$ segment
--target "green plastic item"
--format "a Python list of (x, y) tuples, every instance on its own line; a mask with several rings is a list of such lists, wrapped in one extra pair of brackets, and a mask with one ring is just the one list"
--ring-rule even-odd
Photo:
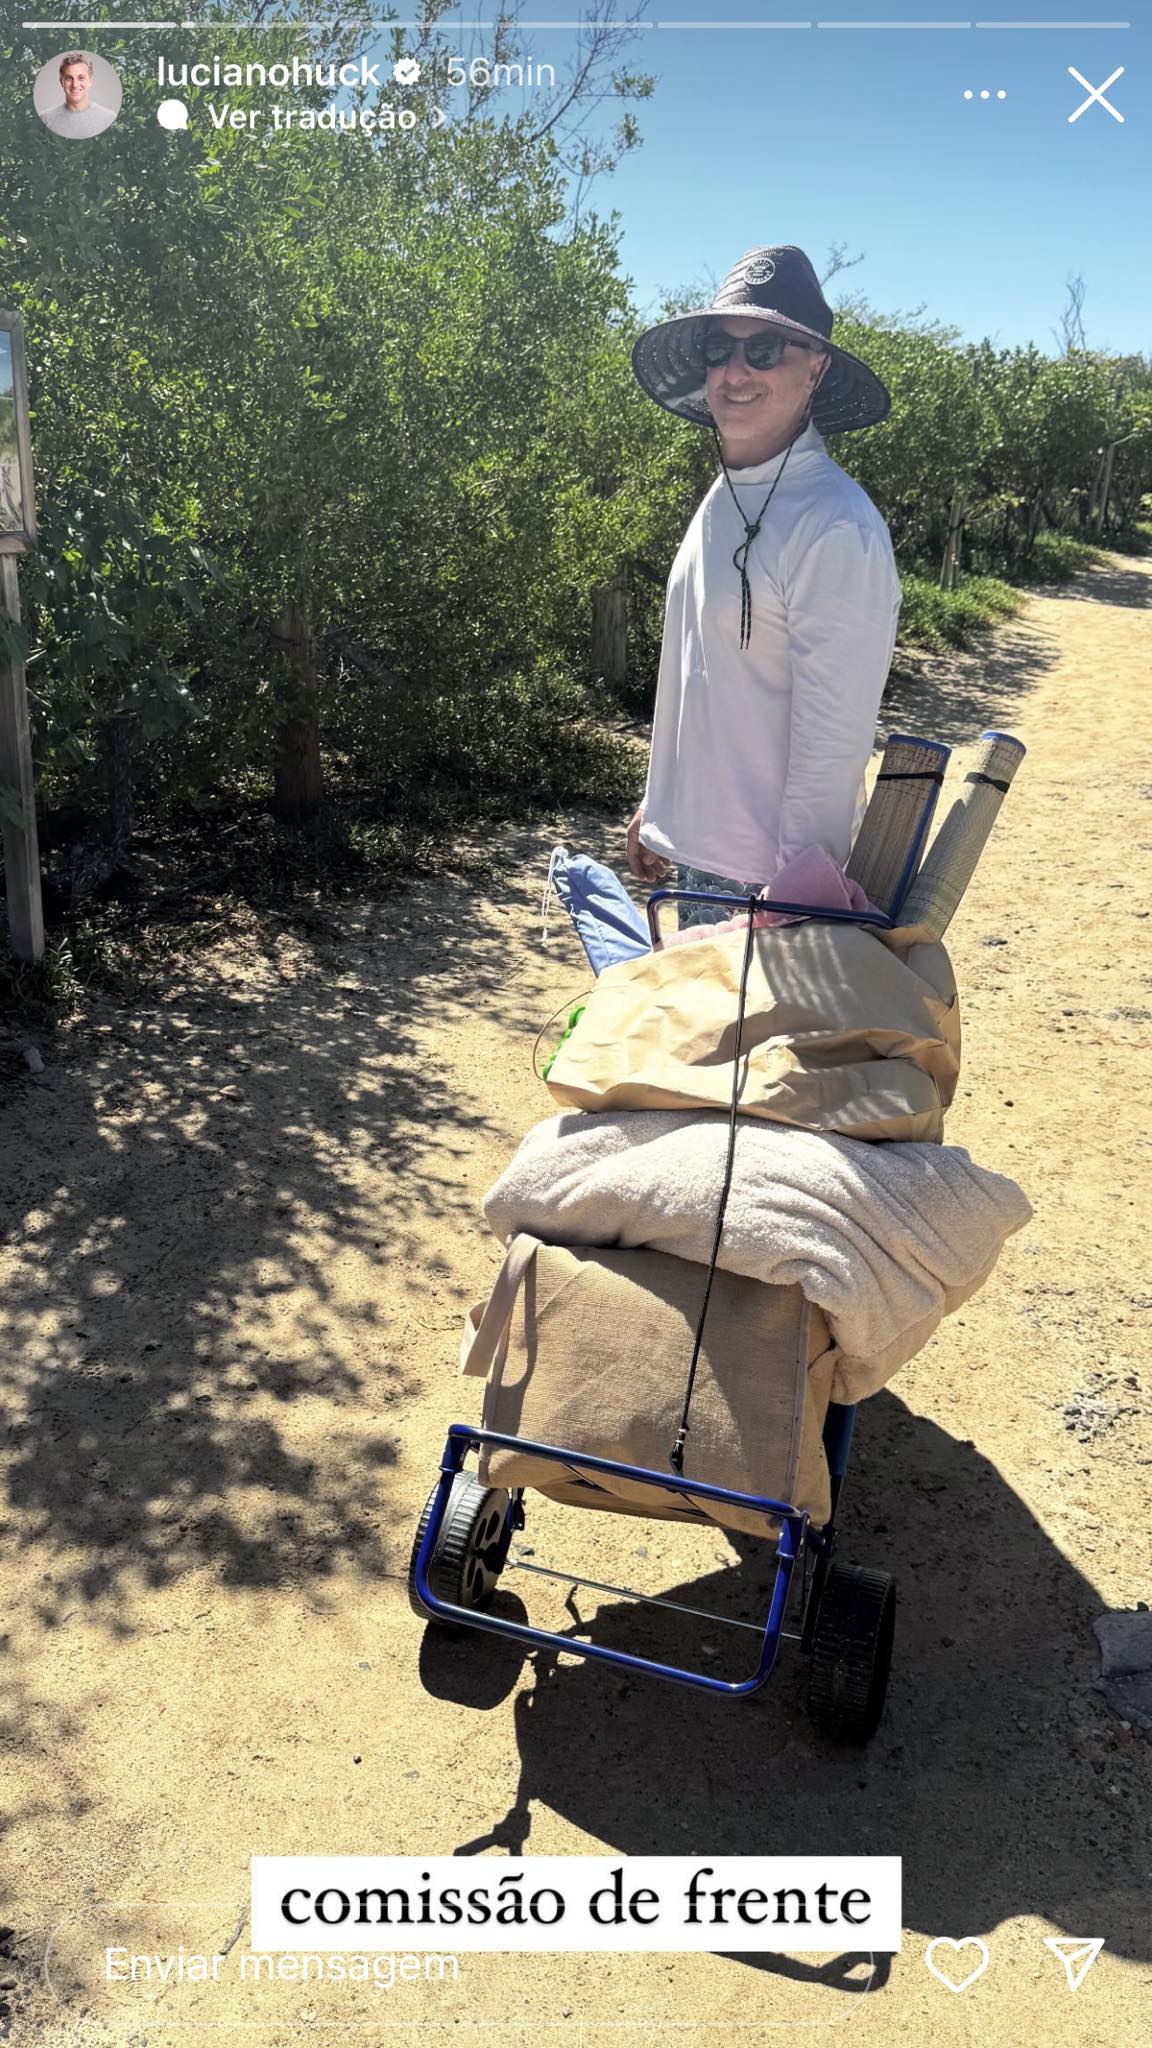
[(584, 1013), (586, 1005), (582, 1004), (574, 1008), (569, 1015), (567, 1025), (560, 1040), (543, 1066), (541, 1072), (543, 1080), (547, 1081), (554, 1062), (560, 1051), (581, 1017)]

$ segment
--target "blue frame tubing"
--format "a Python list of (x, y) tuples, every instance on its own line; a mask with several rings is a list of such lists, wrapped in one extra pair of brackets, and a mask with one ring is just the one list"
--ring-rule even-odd
[[(441, 1460), (438, 1493), (414, 1567), (415, 1591), (431, 1616), (516, 1640), (530, 1647), (548, 1647), (728, 1697), (742, 1697), (759, 1689), (768, 1679), (776, 1661), (794, 1569), (808, 1541), (808, 1514), (771, 1498), (740, 1493), (701, 1481), (687, 1481), (675, 1475), (541, 1444), (464, 1424), (451, 1425)], [(744, 1680), (730, 1681), (517, 1622), (438, 1599), (428, 1586), (427, 1573), (448, 1505), (454, 1481), (469, 1450), (484, 1444), (516, 1450), (586, 1472), (598, 1471), (651, 1485), (687, 1498), (707, 1499), (778, 1516), (782, 1523), (776, 1551), (777, 1567), (759, 1662), (754, 1673)]]
[(648, 897), (647, 918), (653, 949), (659, 944), (658, 908), (664, 901), (692, 901), (726, 906), (736, 910), (765, 910), (822, 921), (859, 924), (888, 929), (893, 929), (895, 919), (885, 913), (811, 906), (784, 901), (763, 899), (757, 891), (742, 895), (670, 888), (656, 890)]

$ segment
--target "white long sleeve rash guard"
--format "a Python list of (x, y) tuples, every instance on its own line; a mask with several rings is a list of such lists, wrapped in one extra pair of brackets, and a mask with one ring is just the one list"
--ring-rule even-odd
[(786, 861), (811, 846), (821, 846), (843, 866), (863, 807), (863, 779), (894, 644), (901, 592), (886, 524), (864, 491), (827, 454), (820, 434), (810, 425), (783, 458), (729, 472), (744, 516), (754, 522), (777, 475), (781, 478), (747, 560), (753, 610), (750, 646), (740, 648), (741, 584), (732, 556), (746, 536), (723, 475), (709, 489), (683, 538), (669, 580), (641, 840), (665, 859), (751, 884), (766, 885)]

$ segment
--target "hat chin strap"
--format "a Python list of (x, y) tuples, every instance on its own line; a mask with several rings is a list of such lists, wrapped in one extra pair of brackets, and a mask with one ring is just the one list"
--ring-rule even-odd
[(732, 559), (741, 579), (741, 612), (740, 645), (741, 651), (750, 644), (752, 620), (752, 599), (747, 563), (751, 545), (758, 535), (776, 489), (782, 477), (794, 445), (809, 423), (811, 407), (809, 403), (783, 453), (783, 458), (756, 520), (749, 522), (738, 500), (725, 460), (718, 430), (713, 422), (713, 431), (725, 480), (745, 530), (745, 539), (735, 550)]
[(822, 365), (818, 375), (810, 388), (804, 412), (797, 433), (802, 432), (811, 421), (817, 394), (832, 364), (832, 357), (830, 353), (825, 353)]

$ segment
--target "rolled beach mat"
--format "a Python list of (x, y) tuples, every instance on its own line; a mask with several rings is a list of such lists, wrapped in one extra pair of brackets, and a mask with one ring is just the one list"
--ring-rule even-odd
[(1027, 749), (1016, 738), (993, 730), (981, 734), (961, 791), (939, 829), (899, 911), (899, 925), (922, 925), (937, 938), (942, 938), (969, 883), (1009, 787)]
[(871, 902), (894, 918), (917, 871), (951, 751), (944, 743), (902, 734), (889, 734), (878, 774), (845, 870), (862, 888)]

